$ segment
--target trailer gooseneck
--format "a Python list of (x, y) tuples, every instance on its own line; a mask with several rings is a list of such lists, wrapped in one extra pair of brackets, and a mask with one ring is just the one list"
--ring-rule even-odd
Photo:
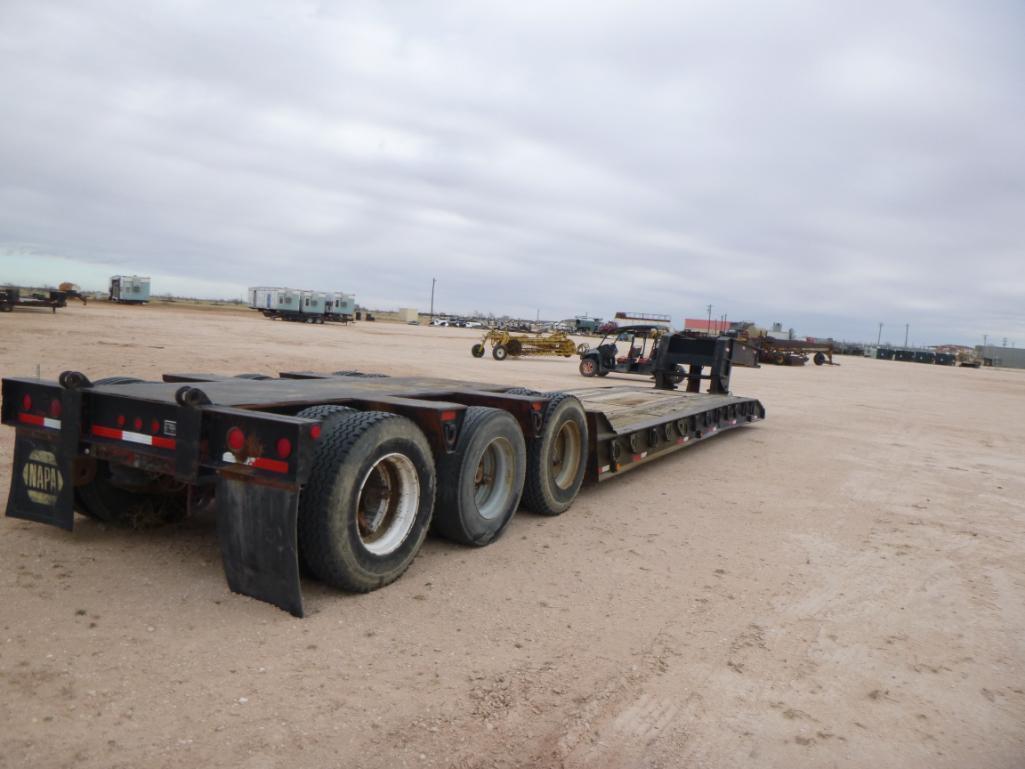
[(519, 506), (549, 516), (568, 510), (584, 481), (599, 482), (728, 429), (765, 417), (759, 401), (719, 392), (702, 394), (627, 387), (595, 388), (552, 393), (480, 383), (339, 373), (284, 372), (278, 377), (166, 374), (161, 383), (118, 377), (91, 382), (82, 373), (64, 372), (56, 382), (24, 378), (3, 379), (0, 421), (16, 428), (14, 463), (6, 515), (72, 529), (75, 511), (116, 525), (173, 521), (204, 505), (213, 504), (228, 587), (303, 616), (299, 559), (321, 580), (346, 591), (366, 592), (395, 581), (411, 563), (430, 528), (457, 542), (481, 547), (498, 538)]

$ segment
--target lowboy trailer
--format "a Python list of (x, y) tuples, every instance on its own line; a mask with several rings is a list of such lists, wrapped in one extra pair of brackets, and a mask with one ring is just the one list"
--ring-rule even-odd
[(3, 379), (0, 421), (16, 429), (14, 463), (6, 515), (72, 530), (75, 512), (116, 525), (172, 521), (212, 504), (229, 589), (270, 603), (301, 617), (300, 561), (320, 580), (346, 591), (367, 592), (396, 580), (412, 562), (429, 529), (457, 542), (482, 547), (497, 538), (520, 506), (543, 515), (559, 515), (571, 506), (583, 482), (602, 482), (677, 450), (765, 416), (758, 400), (731, 395), (626, 387), (605, 387), (546, 393), (499, 385), (426, 378), (395, 378), (351, 372), (283, 372), (278, 377), (165, 374), (159, 383), (116, 377), (91, 382), (81, 373), (68, 371), (54, 381), (25, 378)]

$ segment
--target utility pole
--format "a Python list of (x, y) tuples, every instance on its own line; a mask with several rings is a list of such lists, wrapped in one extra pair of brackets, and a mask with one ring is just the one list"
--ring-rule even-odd
[(877, 347), (880, 346), (881, 342), (881, 334), (884, 326), (883, 322), (881, 322), (877, 325), (879, 325), (879, 329), (877, 339)]
[(434, 318), (434, 300), (435, 290), (436, 278), (432, 278), (432, 284), (430, 304), (430, 319), (433, 324)]
[(909, 328), (909, 324), (906, 323), (906, 327), (905, 340), (904, 347), (907, 348), (908, 344)]
[(706, 334), (711, 335), (711, 314), (713, 306), (711, 304), (707, 305), (708, 317), (708, 323), (706, 327)]
[(983, 345), (984, 347), (987, 346), (988, 336), (987, 334), (984, 334), (984, 341)]

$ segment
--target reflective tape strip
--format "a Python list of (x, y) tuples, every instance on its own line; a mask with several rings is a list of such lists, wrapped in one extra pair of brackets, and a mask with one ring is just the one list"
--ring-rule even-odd
[(94, 436), (146, 445), (154, 446), (160, 448), (174, 450), (177, 442), (173, 439), (155, 436), (96, 425), (92, 425), (90, 431)]
[(53, 419), (37, 415), (25, 413), (18, 413), (18, 421), (25, 423), (57, 430), (61, 430), (61, 420)]
[(226, 451), (222, 456), (222, 460), (229, 463), (243, 465), (274, 472), (287, 474), (289, 470), (288, 463), (283, 461), (260, 457), (249, 457), (243, 460), (238, 459), (232, 452)]

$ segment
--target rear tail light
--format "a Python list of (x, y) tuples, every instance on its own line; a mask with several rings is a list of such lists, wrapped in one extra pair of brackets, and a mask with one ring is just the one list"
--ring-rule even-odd
[(126, 418), (123, 414), (117, 416), (117, 420), (116, 420), (118, 427), (124, 427), (126, 423)]
[(32, 398), (27, 392), (23, 397), (22, 403), (23, 409), (26, 412), (31, 411), (32, 405)]
[(133, 422), (133, 425), (136, 432), (140, 432), (143, 426), (143, 421), (141, 417), (136, 417)]
[(245, 444), (245, 437), (243, 432), (237, 427), (233, 427), (228, 430), (226, 438), (229, 448), (234, 452), (238, 452), (242, 450)]
[(276, 443), (276, 450), (277, 454), (280, 459), (286, 459), (290, 456), (292, 449), (291, 441), (287, 438), (279, 438)]
[(62, 412), (62, 408), (61, 401), (56, 398), (51, 401), (49, 409), (50, 416), (54, 419), (60, 419)]
[(321, 435), (321, 427), (318, 423), (310, 427), (310, 435), (312, 439), (317, 440)]
[(154, 418), (151, 423), (151, 432), (154, 434), (159, 434), (161, 425), (158, 419)]

